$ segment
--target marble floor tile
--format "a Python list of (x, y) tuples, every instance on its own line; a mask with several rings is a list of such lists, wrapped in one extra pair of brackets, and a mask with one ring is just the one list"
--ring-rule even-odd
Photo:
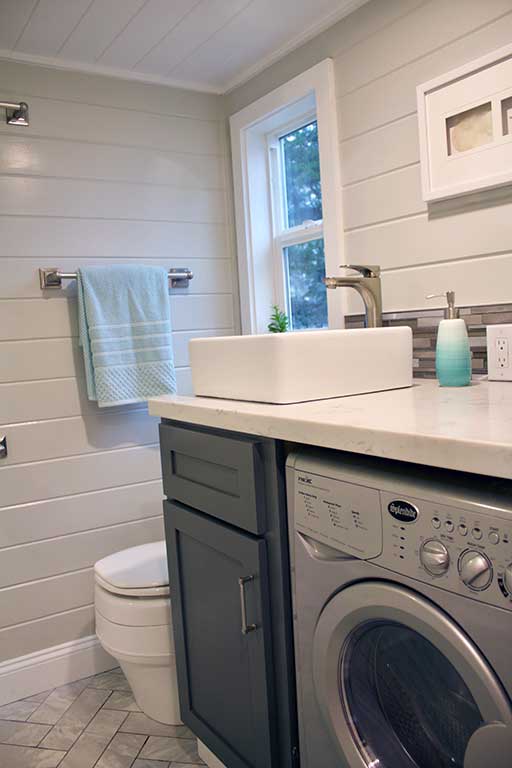
[(86, 681), (80, 680), (69, 684), (61, 686), (49, 693), (37, 709), (30, 716), (30, 721), (52, 725), (56, 723), (77, 698), (87, 685)]
[(130, 713), (120, 729), (123, 732), (142, 734), (153, 736), (164, 736), (182, 738), (195, 738), (190, 730), (184, 725), (180, 726), (168, 725), (156, 721), (141, 713)]
[(170, 764), (167, 762), (157, 761), (145, 759), (137, 759), (133, 764), (132, 768), (170, 768)]
[(69, 750), (81, 733), (109, 697), (110, 692), (93, 688), (85, 688), (62, 716), (46, 737), (41, 744), (43, 748)]
[(131, 768), (135, 758), (137, 757), (147, 737), (142, 735), (118, 733), (112, 740), (107, 748), (97, 763), (96, 768)]
[(40, 705), (40, 703), (29, 699), (24, 699), (7, 704), (0, 707), (0, 720), (9, 720), (26, 721)]
[(93, 768), (100, 757), (108, 745), (111, 737), (103, 736), (95, 733), (87, 732), (83, 732), (72, 747), (67, 753), (59, 768)]
[(131, 691), (130, 687), (125, 677), (120, 668), (116, 668), (116, 669), (96, 675), (95, 677), (89, 679), (88, 683), (88, 687), (103, 689), (109, 689), (115, 691)]
[(7, 768), (57, 768), (66, 752), (9, 745), (1, 745), (0, 746), (0, 766)]
[(0, 721), (0, 743), (32, 747), (38, 746), (41, 741), (47, 734), (51, 727), (48, 725), (41, 725), (33, 723), (10, 721)]
[(123, 691), (114, 690), (104, 706), (106, 708), (134, 712), (139, 712), (141, 711), (136, 702), (131, 691)]
[(150, 736), (141, 752), (140, 757), (156, 760), (168, 760), (174, 762), (188, 764), (201, 764), (201, 760), (197, 751), (197, 741), (193, 739), (172, 738), (155, 736)]

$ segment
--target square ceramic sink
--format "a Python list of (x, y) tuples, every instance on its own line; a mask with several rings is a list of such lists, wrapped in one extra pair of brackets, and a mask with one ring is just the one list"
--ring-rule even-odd
[(195, 339), (190, 342), (190, 355), (194, 393), (201, 396), (280, 404), (288, 404), (407, 387), (412, 386), (412, 333), (409, 327), (314, 331)]

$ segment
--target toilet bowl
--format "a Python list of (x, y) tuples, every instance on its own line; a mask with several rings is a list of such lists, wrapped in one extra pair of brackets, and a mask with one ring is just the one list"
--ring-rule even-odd
[(95, 564), (95, 605), (96, 633), (104, 649), (118, 661), (131, 687), (135, 700), (143, 712), (153, 719), (168, 724), (181, 724), (180, 716), (169, 589), (169, 583), (165, 541), (160, 541), (127, 549), (106, 557)]

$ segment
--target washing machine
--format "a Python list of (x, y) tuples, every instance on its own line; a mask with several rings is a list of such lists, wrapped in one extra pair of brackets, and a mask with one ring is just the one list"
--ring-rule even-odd
[(512, 768), (512, 483), (337, 452), (305, 450), (290, 454), (286, 466), (291, 550), (295, 644), (302, 768)]

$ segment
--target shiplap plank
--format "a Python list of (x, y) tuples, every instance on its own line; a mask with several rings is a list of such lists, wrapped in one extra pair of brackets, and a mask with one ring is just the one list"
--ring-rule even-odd
[[(417, 85), (488, 53), (494, 49), (510, 43), (512, 35), (512, 13), (495, 22), (473, 32), (413, 62), (378, 79), (339, 99), (338, 104), (339, 124), (342, 138), (346, 139), (416, 112), (416, 89)], [(337, 80), (343, 79), (343, 74), (337, 59), (336, 64)], [(413, 36), (421, 36), (421, 30), (414, 30)]]
[(222, 223), (225, 218), (223, 191), (214, 190), (194, 190), (182, 188), (166, 187), (164, 192), (160, 187), (97, 181), (10, 176), (2, 176), (0, 180), (0, 209), (4, 215), (9, 215), (94, 218), (158, 221), (175, 221), (209, 223)]
[(510, 251), (511, 246), (510, 227), (505, 224), (512, 220), (512, 202), (502, 201), (502, 205), (492, 205), (485, 207), (458, 211), (456, 215), (433, 216), (429, 217), (425, 214), (415, 217), (347, 233), (345, 237), (348, 263), (371, 263), (375, 257), (384, 268), (394, 268), (445, 260), (457, 260), (469, 257)]
[(135, 148), (86, 143), (21, 136), (17, 133), (13, 135), (4, 135), (0, 144), (0, 172), (28, 176), (47, 176), (63, 178), (96, 179), (175, 186), (180, 188), (209, 189), (220, 189), (224, 188), (223, 158), (216, 156), (182, 154), (147, 148)]
[[(186, 288), (170, 288), (171, 299), (177, 296), (189, 296), (194, 294), (227, 293), (233, 289), (232, 270), (232, 263), (230, 259), (197, 259), (192, 263), (186, 254), (181, 258), (152, 258), (140, 257), (136, 263), (158, 265), (167, 268), (190, 267), (195, 275)], [(41, 259), (30, 258), (0, 258), (0, 268), (2, 276), (0, 283), (0, 299), (31, 298), (40, 298), (44, 295), (48, 300), (76, 296), (76, 281), (65, 281), (63, 289), (43, 293), (40, 288), (38, 270), (41, 265)], [(82, 267), (94, 265), (105, 266), (112, 265), (112, 260), (106, 259), (65, 258), (58, 260), (58, 264), (51, 263), (50, 266), (58, 266), (62, 271), (73, 272)], [(125, 259), (123, 263), (135, 263), (134, 260)]]
[[(81, 379), (71, 378), (42, 381), (0, 384), (0, 423), (5, 425), (38, 420), (70, 417), (82, 415), (86, 417), (98, 410), (97, 405), (88, 401), (85, 389), (85, 382)], [(176, 371), (177, 387), (178, 394), (188, 394), (190, 390), (190, 376), (189, 369), (183, 368)], [(127, 410), (137, 410), (139, 406), (126, 406)], [(113, 411), (118, 410), (114, 406)]]
[(140, 521), (129, 522), (116, 525), (22, 545), (2, 549), (0, 561), (0, 581), (5, 587), (69, 572), (92, 566), (98, 560), (121, 549), (152, 541), (156, 541), (163, 538), (163, 519), (160, 514), (161, 506), (157, 505), (155, 511), (157, 516)]
[(61, 575), (42, 580), (0, 589), (0, 629), (27, 621), (34, 620), (52, 614), (94, 604), (94, 580), (92, 567), (81, 571)]
[(419, 144), (417, 120), (416, 115), (412, 115), (386, 126), (341, 143), (341, 158), (342, 180), (345, 185), (399, 169), (399, 168), (419, 162)]
[(86, 418), (76, 417), (55, 420), (31, 422), (11, 426), (5, 430), (8, 438), (9, 452), (1, 466), (5, 467), (15, 464), (81, 455), (94, 452), (152, 444), (158, 441), (157, 420), (150, 417), (145, 410), (109, 412), (111, 409), (98, 409), (88, 414)]
[(435, 302), (426, 300), (425, 295), (431, 293), (443, 293), (449, 288), (456, 291), (457, 305), (472, 306), (489, 304), (510, 303), (510, 286), (512, 282), (512, 254), (479, 259), (420, 266), (412, 266), (408, 269), (384, 273), (382, 278), (384, 311), (396, 311), (437, 307), (444, 307), (445, 303), (442, 299)]
[(0, 630), (0, 662), (26, 655), (42, 649), (50, 647), (91, 635), (95, 632), (94, 611), (94, 605), (39, 619), (34, 621)]
[(114, 487), (127, 483), (142, 482), (159, 478), (161, 473), (158, 447), (153, 445), (102, 452), (92, 454), (10, 466), (0, 468), (0, 485), (2, 489), (0, 503), (2, 507), (25, 503), (95, 490)]
[(422, 200), (421, 189), (420, 166), (416, 165), (382, 176), (345, 188), (343, 193), (344, 209), (344, 229), (349, 229), (420, 213), (427, 210), (426, 203)]
[[(25, 129), (26, 136), (50, 137), (126, 146), (156, 148), (166, 151), (186, 152), (209, 155), (222, 153), (219, 122), (203, 121), (142, 112), (133, 109), (128, 112), (117, 109), (80, 103), (70, 104), (62, 100), (44, 99), (31, 95), (30, 102), (30, 126)], [(1, 92), (5, 98), (13, 98), (12, 86), (8, 86), (6, 91)], [(12, 133), (8, 126), (0, 125), (0, 133)]]
[[(82, 353), (77, 338), (46, 339), (0, 342), (0, 384), (6, 383), (66, 378), (83, 375)], [(179, 332), (173, 333), (174, 362), (177, 367), (189, 366), (189, 341), (193, 338), (232, 335), (234, 329), (221, 329), (219, 330), (203, 330)]]
[[(0, 301), (0, 340), (16, 340), (40, 338), (53, 338), (77, 335), (76, 302), (59, 297), (54, 299), (4, 300)], [(183, 330), (227, 328), (233, 328), (233, 300), (230, 294), (209, 295), (171, 296), (171, 315), (173, 330)]]
[(387, 73), (401, 67), (470, 33), (475, 29), (489, 23), (510, 11), (510, 0), (486, 0), (485, 4), (477, 0), (465, 0), (461, 3), (455, 2), (448, 3), (444, 0), (431, 0), (408, 15), (398, 20), (387, 28), (382, 35), (370, 37), (337, 59), (337, 66), (342, 76), (338, 80), (338, 96), (355, 90), (368, 83), (380, 78)]
[(177, 381), (178, 385), (178, 394), (187, 395), (193, 395), (192, 377), (190, 368), (183, 368), (178, 371)]
[(55, 266), (61, 259), (96, 258), (140, 259), (148, 255), (158, 258), (186, 259), (209, 258), (226, 258), (229, 254), (227, 250), (227, 232), (225, 224), (215, 224), (176, 222), (152, 222), (98, 219), (93, 222), (79, 219), (23, 217), (2, 216), (0, 210), (0, 257), (37, 258), (42, 266)]
[[(75, 103), (85, 103), (130, 111), (149, 112), (156, 114), (187, 117), (208, 120), (224, 120), (224, 106), (221, 99), (215, 95), (155, 84), (150, 84), (71, 71), (55, 70), (49, 72), (46, 68), (17, 62), (3, 61), (0, 70), (0, 85), (3, 91), (10, 90), (32, 97), (56, 99), (71, 103), (69, 108), (74, 108)], [(21, 3), (17, 0), (16, 5)]]
[(0, 509), (1, 547), (8, 547), (120, 524), (157, 516), (161, 508), (163, 495), (161, 479), (151, 481), (54, 499), (45, 500), (24, 505)]
[(18, 382), (75, 376), (80, 364), (80, 351), (77, 344), (70, 339), (33, 340), (0, 342), (0, 383)]

